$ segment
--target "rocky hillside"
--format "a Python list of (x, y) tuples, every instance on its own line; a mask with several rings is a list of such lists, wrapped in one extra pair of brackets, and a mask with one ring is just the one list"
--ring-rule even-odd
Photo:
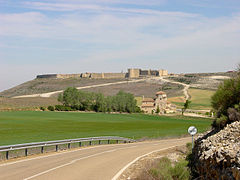
[(170, 76), (169, 79), (175, 81), (187, 84), (194, 88), (205, 89), (215, 90), (218, 88), (219, 84), (223, 82), (226, 79), (236, 76), (236, 72), (222, 72), (218, 73), (201, 73), (187, 74), (183, 74), (176, 76)]
[(215, 134), (212, 132), (199, 137), (195, 142), (195, 146), (193, 152), (194, 162), (199, 178), (203, 180), (208, 179), (217, 180), (215, 179), (230, 180), (240, 180), (240, 122), (234, 122), (234, 123), (227, 125), (227, 127), (219, 132)]

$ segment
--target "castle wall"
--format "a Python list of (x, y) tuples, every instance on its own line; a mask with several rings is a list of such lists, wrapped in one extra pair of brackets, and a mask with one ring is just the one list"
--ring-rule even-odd
[(126, 78), (126, 73), (104, 73), (104, 78), (108, 79), (115, 78)]
[(131, 78), (138, 78), (140, 75), (140, 69), (128, 69), (128, 77)]
[(159, 76), (159, 71), (157, 70), (151, 70), (150, 72), (151, 76)]
[(57, 74), (46, 74), (44, 75), (37, 75), (37, 78), (57, 78)]
[(152, 73), (148, 70), (140, 70), (140, 75), (143, 76), (148, 76)]
[(57, 78), (61, 79), (72, 78), (80, 78), (80, 75), (82, 74), (57, 74)]
[(150, 70), (132, 69), (128, 69), (128, 73), (90, 73), (72, 74), (53, 74), (37, 75), (37, 78), (57, 78), (61, 79), (72, 78), (87, 78), (104, 79), (123, 78), (139, 78), (141, 74), (141, 76), (166, 76), (168, 75), (168, 71), (166, 70)]
[(104, 78), (104, 74), (102, 73), (91, 73), (89, 77), (91, 78), (98, 79), (103, 79)]
[(79, 76), (82, 78), (89, 78), (91, 74), (89, 73), (83, 73)]
[(166, 70), (159, 70), (159, 76), (168, 76), (168, 71)]

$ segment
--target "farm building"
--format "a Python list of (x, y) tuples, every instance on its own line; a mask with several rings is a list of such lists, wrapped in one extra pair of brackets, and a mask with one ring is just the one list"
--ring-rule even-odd
[(142, 111), (149, 114), (156, 113), (158, 108), (159, 108), (159, 114), (170, 113), (172, 113), (176, 111), (176, 106), (167, 101), (167, 96), (165, 92), (161, 91), (160, 91), (156, 93), (156, 97), (155, 99), (151, 98), (145, 98), (143, 97), (141, 108)]

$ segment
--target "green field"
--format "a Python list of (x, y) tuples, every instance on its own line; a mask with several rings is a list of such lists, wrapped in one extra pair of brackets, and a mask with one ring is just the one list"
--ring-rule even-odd
[[(202, 110), (212, 109), (211, 108), (211, 98), (215, 91), (209, 90), (196, 89), (190, 88), (188, 91), (189, 95), (190, 93), (191, 99), (190, 98), (191, 103), (189, 109)], [(172, 97), (174, 98), (169, 98), (169, 102), (170, 101), (175, 104), (176, 104), (178, 108), (182, 108), (184, 104), (185, 100), (183, 97)]]
[(160, 137), (172, 137), (187, 134), (187, 129), (190, 125), (194, 125), (202, 132), (209, 128), (212, 120), (207, 119), (184, 117), (179, 116), (177, 117), (155, 116), (139, 114), (113, 114), (91, 113), (67, 112), (43, 112), (19, 111), (17, 112), (0, 112), (0, 136), (1, 138), (0, 145), (5, 145), (21, 143), (34, 142), (52, 140), (58, 140), (71, 138), (75, 138), (99, 136), (119, 136), (137, 139), (145, 137), (153, 138)]
[(191, 101), (190, 108), (195, 109), (211, 109), (211, 96), (216, 92), (214, 91), (209, 90), (193, 89), (189, 89), (189, 93), (191, 96)]

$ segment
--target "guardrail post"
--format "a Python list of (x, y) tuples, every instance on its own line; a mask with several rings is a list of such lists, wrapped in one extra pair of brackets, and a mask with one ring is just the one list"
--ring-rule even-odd
[(58, 150), (58, 145), (56, 145), (56, 153)]
[(92, 145), (92, 141), (89, 141), (89, 145), (91, 146)]
[(28, 149), (26, 147), (25, 152), (25, 156), (28, 156)]
[(110, 140), (108, 140), (108, 144), (110, 144)]
[(99, 146), (101, 144), (101, 140), (99, 140)]
[(79, 143), (79, 147), (83, 146), (82, 145), (80, 141)]
[(119, 142), (119, 140), (116, 140), (117, 145)]
[(6, 158), (8, 161), (9, 157), (9, 151), (6, 151)]
[(42, 146), (41, 149), (41, 153), (45, 152), (44, 151), (44, 146)]
[(70, 143), (68, 143), (68, 149), (70, 149)]

